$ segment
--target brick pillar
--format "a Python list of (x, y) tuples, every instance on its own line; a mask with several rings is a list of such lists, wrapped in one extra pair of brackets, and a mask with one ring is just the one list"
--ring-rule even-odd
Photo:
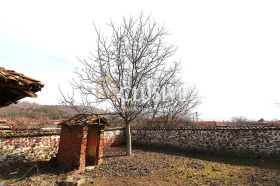
[(100, 133), (99, 137), (98, 152), (98, 160), (97, 164), (100, 165), (102, 162), (103, 155), (104, 141), (104, 125), (100, 126)]
[(85, 170), (86, 160), (86, 155), (87, 141), (88, 131), (88, 127), (86, 126), (83, 127), (82, 138), (81, 144), (80, 155), (80, 163), (79, 170), (81, 171)]

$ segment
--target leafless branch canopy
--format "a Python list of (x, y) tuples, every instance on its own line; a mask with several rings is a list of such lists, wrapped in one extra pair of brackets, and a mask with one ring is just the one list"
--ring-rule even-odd
[[(153, 20), (151, 16), (145, 17), (142, 12), (137, 19), (131, 17), (127, 19), (124, 17), (120, 26), (116, 26), (112, 20), (107, 24), (112, 32), (110, 37), (103, 36), (100, 30), (94, 25), (96, 36), (96, 49), (90, 53), (89, 60), (79, 60), (82, 64), (83, 68), (75, 71), (77, 78), (71, 80), (71, 86), (73, 90), (73, 94), (64, 94), (61, 90), (62, 96), (61, 103), (65, 104), (74, 108), (77, 104), (76, 95), (78, 92), (81, 99), (81, 104), (85, 106), (95, 106), (100, 103), (108, 103), (112, 112), (117, 113), (128, 123), (149, 109), (155, 110), (153, 114), (154, 118), (159, 112), (164, 113), (172, 113), (171, 117), (177, 117), (179, 112), (182, 116), (198, 104), (198, 95), (195, 87), (184, 93), (183, 97), (184, 101), (179, 101), (178, 97), (174, 96), (174, 100), (165, 102), (163, 100), (153, 101), (160, 97), (162, 92), (171, 85), (178, 88), (173, 89), (177, 91), (183, 86), (180, 79), (176, 78), (180, 72), (180, 62), (176, 61), (172, 61), (171, 57), (175, 54), (177, 47), (173, 44), (168, 44), (164, 39), (170, 35), (168, 29), (164, 26)], [(156, 91), (148, 91), (152, 88), (156, 89)]]

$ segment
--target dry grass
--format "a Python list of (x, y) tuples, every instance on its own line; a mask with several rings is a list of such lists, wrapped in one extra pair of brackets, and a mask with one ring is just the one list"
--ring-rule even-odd
[[(130, 157), (123, 156), (115, 157), (107, 157), (103, 165), (97, 170), (87, 172), (84, 174), (88, 175), (88, 180), (90, 180), (90, 175), (95, 174), (95, 178), (88, 182), (97, 185), (112, 185), (112, 183), (120, 185), (280, 185), (280, 162), (278, 161), (245, 158), (197, 153), (189, 153), (185, 154), (155, 149), (139, 149), (134, 150), (134, 154)], [(111, 150), (119, 155), (126, 150), (122, 148)]]
[[(50, 167), (42, 163), (38, 165), (41, 175), (38, 176), (36, 171), (31, 174), (26, 178), (16, 183), (20, 185), (56, 185), (63, 180), (69, 175), (74, 175), (80, 178), (85, 178), (86, 182), (84, 185), (169, 185), (256, 185), (280, 185), (280, 161), (245, 158), (197, 153), (181, 153), (166, 151), (159, 149), (151, 149), (135, 148), (132, 156), (125, 156), (125, 147), (112, 147), (105, 152), (104, 163), (95, 170), (86, 171), (83, 173), (72, 172), (65, 174), (49, 171)], [(25, 167), (31, 166), (31, 164)]]

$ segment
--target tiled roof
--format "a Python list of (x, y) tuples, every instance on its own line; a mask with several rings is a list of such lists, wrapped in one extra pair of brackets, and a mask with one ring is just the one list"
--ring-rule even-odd
[(274, 125), (280, 125), (280, 120), (273, 122)]
[(23, 98), (28, 97), (38, 97), (35, 93), (41, 90), (44, 86), (44, 84), (39, 81), (26, 76), (20, 73), (11, 70), (7, 70), (1, 67), (0, 68), (0, 107), (8, 106), (9, 105), (13, 103), (17, 103), (17, 101)]
[(107, 119), (97, 114), (78, 114), (60, 123), (59, 125), (77, 126), (91, 125), (101, 123), (99, 124), (105, 125), (109, 125)]

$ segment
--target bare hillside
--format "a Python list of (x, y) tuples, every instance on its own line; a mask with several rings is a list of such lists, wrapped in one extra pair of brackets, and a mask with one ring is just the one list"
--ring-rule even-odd
[[(74, 115), (77, 113), (74, 109), (70, 108), (60, 105), (40, 105), (35, 103), (23, 102), (19, 102), (21, 103), (11, 105), (7, 107), (1, 108), (0, 109), (0, 118), (5, 118), (9, 119), (21, 117), (31, 118), (35, 118), (39, 116), (47, 118), (52, 120), (63, 119), (69, 118), (69, 117)], [(103, 111), (100, 109), (94, 108), (93, 110), (97, 113), (101, 113)]]

